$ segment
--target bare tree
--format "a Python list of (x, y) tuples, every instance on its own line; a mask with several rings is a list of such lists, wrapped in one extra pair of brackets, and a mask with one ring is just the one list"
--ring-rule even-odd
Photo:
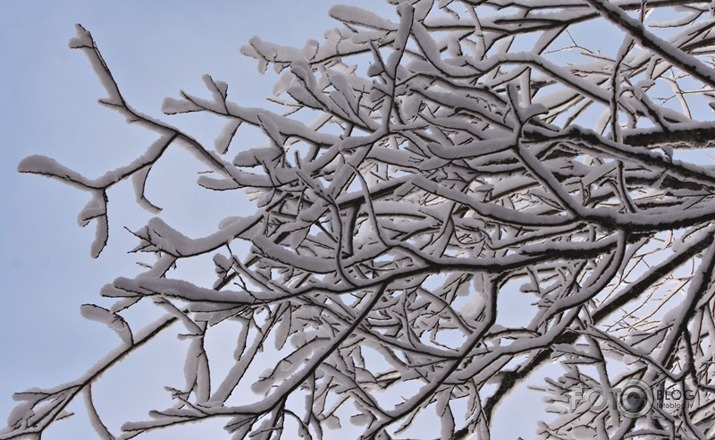
[[(108, 94), (100, 103), (157, 134), (157, 140), (137, 160), (91, 180), (43, 156), (24, 159), (18, 170), (59, 179), (93, 194), (79, 218), (97, 225), (92, 254), (97, 258), (108, 239), (107, 189), (131, 178), (140, 205), (158, 214), (159, 209), (143, 195), (152, 168), (169, 148), (188, 148), (208, 168), (197, 183), (212, 191), (248, 191), (257, 206), (254, 214), (226, 218), (212, 235), (190, 239), (157, 216), (134, 234), (140, 243), (133, 251), (156, 255), (156, 261), (136, 278), (118, 278), (100, 294), (117, 300), (111, 308), (82, 305), (84, 316), (107, 323), (124, 343), (77, 380), (53, 389), (25, 391), (0, 438), (36, 437), (62, 416), (68, 403), (82, 394), (99, 437), (128, 439), (167, 426), (224, 418), (232, 438), (323, 438), (325, 429), (352, 424), (367, 438), (400, 438), (422, 414), (441, 423), (441, 438), (489, 438), (490, 424), (509, 392), (544, 365), (557, 363), (559, 375), (541, 387), (554, 415), (536, 428), (540, 438), (712, 438), (715, 433), (715, 337), (713, 267), (715, 263), (715, 169), (700, 163), (715, 139), (715, 124), (705, 119), (713, 105), (715, 32), (712, 1), (606, 0), (413, 0), (396, 5), (398, 22), (353, 7), (335, 6), (330, 14), (343, 25), (301, 49), (282, 47), (254, 38), (241, 52), (282, 73), (274, 100), (282, 104), (285, 114), (243, 107), (229, 99), (227, 84), (206, 74), (207, 96), (181, 95), (164, 101), (166, 115), (205, 111), (227, 121), (213, 148), (201, 144), (188, 133), (137, 111), (123, 96), (90, 33), (80, 26), (70, 46), (86, 53)], [(176, 405), (151, 411), (147, 420), (125, 422), (120, 433), (111, 433), (94, 406), (91, 388), (103, 373), (159, 333), (174, 331), (188, 342), (185, 387), (168, 389)], [(235, 362), (223, 377), (212, 376), (212, 356), (204, 347), (207, 333), (236, 330)], [(212, 286), (174, 278), (171, 272), (184, 260), (212, 255), (217, 276)], [(519, 326), (501, 324), (500, 313), (510, 304), (499, 299), (516, 288), (532, 305)], [(121, 315), (142, 301), (167, 311), (165, 318), (137, 331)], [(243, 124), (259, 127), (267, 144), (250, 149), (233, 140)], [(606, 32), (619, 42), (611, 53), (593, 48), (600, 36), (583, 39), (583, 33)], [(248, 385), (256, 396), (236, 395)], [(250, 374), (259, 365), (272, 366), (260, 374)]]

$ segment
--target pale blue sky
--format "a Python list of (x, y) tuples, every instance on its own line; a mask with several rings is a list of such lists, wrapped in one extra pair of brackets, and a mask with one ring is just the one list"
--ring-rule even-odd
[[(150, 216), (133, 205), (130, 182), (110, 194), (110, 244), (99, 261), (89, 258), (89, 248), (94, 236), (93, 225), (82, 229), (75, 220), (90, 195), (55, 181), (15, 172), (19, 160), (31, 154), (45, 154), (91, 177), (130, 161), (155, 139), (155, 135), (126, 125), (122, 117), (96, 104), (105, 95), (84, 55), (67, 47), (68, 39), (75, 35), (74, 23), (81, 23), (92, 32), (128, 101), (141, 111), (159, 117), (163, 97), (176, 96), (180, 89), (203, 94), (202, 74), (207, 73), (228, 82), (234, 99), (245, 105), (260, 105), (270, 93), (273, 76), (259, 77), (255, 62), (240, 55), (239, 48), (254, 34), (275, 42), (302, 47), (307, 38), (321, 39), (324, 31), (333, 25), (326, 12), (334, 0), (287, 0), (193, 2), (125, 0), (121, 2), (24, 0), (3, 2), (0, 14), (0, 144), (3, 159), (0, 163), (0, 223), (0, 343), (3, 347), (0, 371), (0, 417), (5, 417), (14, 405), (10, 394), (33, 386), (48, 387), (76, 378), (119, 342), (113, 333), (101, 325), (81, 318), (78, 310), (81, 303), (109, 304), (97, 295), (101, 286), (117, 277), (137, 274), (136, 256), (125, 254), (136, 242), (122, 227), (138, 230)], [(171, 169), (165, 169), (155, 180), (154, 198), (184, 231), (199, 233), (222, 217), (220, 199), (210, 200), (199, 206), (187, 202), (187, 189), (162, 181), (161, 175), (177, 177), (197, 171), (177, 152)], [(182, 350), (172, 351), (173, 338), (161, 340), (169, 348), (158, 354), (147, 348), (124, 369), (106, 379), (110, 385), (134, 380), (136, 372), (143, 371), (145, 383), (162, 382), (177, 372), (142, 370), (141, 363), (182, 362)], [(59, 424), (42, 439), (92, 438), (79, 407), (79, 416)], [(197, 117), (181, 120), (181, 126), (209, 145), (221, 125)], [(124, 407), (136, 397), (123, 395), (120, 388), (112, 397), (112, 403)], [(387, 8), (382, 0), (338, 2), (358, 4), (366, 8)], [(121, 415), (144, 419), (144, 407)], [(519, 434), (528, 438), (534, 427), (527, 422)], [(511, 435), (516, 433), (515, 419), (508, 416)], [(171, 438), (170, 432), (145, 438)], [(179, 179), (193, 186), (192, 179)], [(221, 421), (211, 429), (220, 429)]]

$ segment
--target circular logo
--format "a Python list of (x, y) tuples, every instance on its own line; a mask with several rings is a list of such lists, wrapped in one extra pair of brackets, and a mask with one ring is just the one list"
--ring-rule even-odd
[(640, 380), (628, 380), (621, 386), (617, 392), (616, 399), (617, 409), (624, 417), (631, 418), (637, 418), (643, 416), (651, 409), (654, 400), (652, 391), (647, 384)]

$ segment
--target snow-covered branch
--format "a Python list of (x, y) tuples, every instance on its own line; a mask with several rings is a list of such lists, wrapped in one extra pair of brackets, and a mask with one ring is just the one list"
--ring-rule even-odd
[[(715, 435), (713, 397), (715, 330), (713, 279), (715, 202), (715, 171), (702, 154), (715, 147), (715, 126), (712, 121), (715, 41), (711, 2), (689, 1), (396, 1), (396, 21), (353, 7), (335, 6), (330, 13), (342, 25), (302, 48), (287, 48), (254, 37), (241, 51), (281, 73), (274, 100), (284, 106), (285, 113), (246, 107), (232, 101), (227, 83), (205, 74), (206, 97), (182, 92), (164, 102), (166, 116), (200, 112), (227, 120), (210, 149), (182, 130), (138, 112), (127, 102), (90, 33), (80, 26), (71, 46), (85, 52), (109, 96), (100, 102), (160, 136), (138, 159), (91, 180), (46, 157), (33, 156), (22, 161), (18, 170), (58, 179), (92, 193), (93, 198), (80, 214), (81, 225), (96, 219), (99, 227), (92, 254), (97, 257), (109, 238), (108, 188), (131, 177), (139, 204), (158, 216), (133, 233), (139, 241), (134, 251), (156, 255), (156, 263), (136, 278), (119, 277), (100, 292), (118, 302), (110, 309), (85, 304), (84, 315), (112, 327), (124, 344), (77, 381), (53, 390), (32, 390), (17, 395), (21, 402), (0, 439), (38, 434), (60, 418), (67, 404), (82, 392), (92, 424), (102, 438), (114, 438), (94, 402), (92, 386), (104, 371), (155, 334), (183, 325), (187, 350), (185, 387), (167, 387), (176, 405), (151, 411), (149, 420), (126, 422), (117, 438), (131, 438), (165, 427), (223, 417), (233, 438), (322, 438), (351, 423), (366, 438), (416, 437), (416, 416), (428, 411), (441, 427), (429, 436), (450, 439), (475, 434), (486, 440), (501, 403), (536, 371), (556, 362), (555, 379), (539, 386), (553, 403), (553, 416), (536, 429), (540, 438), (621, 438), (649, 433), (666, 437), (709, 438)], [(159, 209), (144, 196), (148, 173), (174, 143), (189, 149), (208, 170), (196, 182), (211, 191), (245, 191), (256, 204), (250, 214), (243, 206), (205, 237), (189, 237), (162, 219)], [(634, 380), (657, 391), (637, 414), (616, 401), (598, 407), (581, 398), (585, 389), (615, 396)], [(235, 332), (234, 362), (223, 377), (213, 378), (214, 356), (205, 343), (208, 334)], [(150, 330), (134, 332), (121, 314), (142, 301), (167, 312)], [(182, 279), (174, 274), (177, 263), (208, 255), (215, 265), (215, 279)], [(580, 26), (620, 34), (612, 51), (579, 33)], [(239, 146), (236, 140), (247, 125), (259, 129), (266, 145)], [(689, 399), (675, 410), (665, 405), (666, 390), (688, 390)], [(526, 304), (517, 324), (507, 319), (505, 296)]]

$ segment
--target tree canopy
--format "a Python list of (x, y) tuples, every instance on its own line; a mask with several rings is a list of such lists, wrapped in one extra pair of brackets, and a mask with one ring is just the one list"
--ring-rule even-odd
[[(92, 179), (44, 156), (31, 156), (19, 163), (19, 171), (55, 178), (92, 194), (78, 219), (97, 228), (91, 254), (98, 258), (109, 239), (108, 189), (131, 179), (139, 205), (157, 215), (133, 234), (139, 244), (131, 251), (153, 255), (156, 260), (137, 277), (118, 277), (100, 293), (116, 300), (111, 307), (83, 304), (83, 316), (107, 324), (119, 335), (122, 344), (76, 380), (51, 389), (32, 389), (15, 395), (19, 403), (0, 439), (36, 436), (65, 415), (66, 406), (82, 393), (89, 419), (102, 439), (133, 438), (160, 428), (221, 418), (232, 439), (323, 438), (348, 425), (364, 438), (413, 438), (421, 417), (436, 421), (440, 438), (489, 438), (490, 424), (509, 393), (542, 367), (555, 366), (553, 377), (540, 386), (553, 415), (534, 428), (539, 438), (713, 437), (715, 343), (714, 295), (715, 169), (705, 163), (715, 135), (712, 121), (715, 35), (711, 1), (513, 0), (394, 0), (397, 21), (355, 7), (334, 6), (330, 13), (341, 25), (300, 48), (278, 46), (254, 36), (240, 51), (281, 74), (272, 100), (282, 106), (282, 112), (246, 107), (232, 100), (227, 83), (205, 74), (206, 94), (182, 93), (163, 102), (166, 116), (202, 112), (226, 120), (212, 147), (166, 121), (144, 115), (121, 91), (91, 34), (80, 25), (69, 46), (86, 54), (107, 94), (100, 103), (157, 135), (141, 157)], [(92, 387), (102, 375), (159, 333), (174, 332), (187, 344), (184, 386), (166, 385), (176, 405), (153, 410), (145, 420), (130, 420), (113, 433), (93, 404)], [(161, 218), (160, 201), (146, 197), (153, 167), (172, 148), (187, 148), (206, 169), (196, 183), (209, 191), (246, 191), (255, 207), (239, 206), (206, 237), (188, 237)], [(204, 340), (213, 332), (234, 332), (234, 363), (218, 378)], [(173, 276), (185, 261), (209, 256), (215, 264), (214, 282)], [(122, 315), (139, 303), (151, 303), (167, 315), (139, 330)], [(527, 305), (517, 326), (500, 319), (516, 297)], [(250, 125), (264, 134), (262, 145), (246, 145), (240, 134)]]

